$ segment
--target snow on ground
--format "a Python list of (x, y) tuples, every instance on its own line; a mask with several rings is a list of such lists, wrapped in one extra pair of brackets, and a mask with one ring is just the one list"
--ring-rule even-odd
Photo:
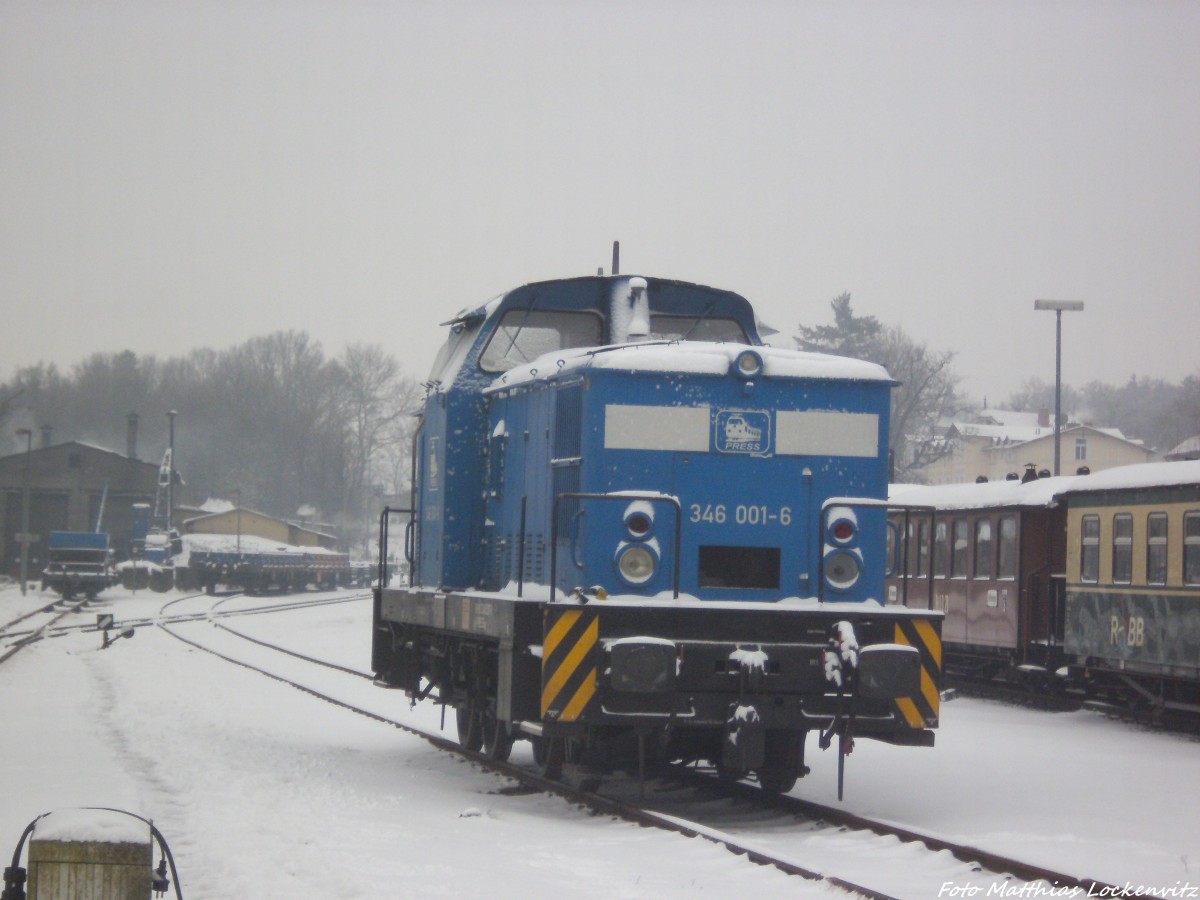
[[(188, 900), (200, 898), (576, 897), (831, 896), (837, 892), (750, 864), (709, 843), (591, 816), (553, 797), (502, 793), (508, 782), (382, 723), (359, 717), (177, 642), (157, 629), (145, 628), (103, 651), (97, 633), (73, 634), (34, 644), (0, 667), (0, 715), (7, 726), (0, 754), (0, 854), (6, 857), (30, 819), (51, 809), (115, 805), (152, 818), (171, 844)], [(848, 761), (846, 808), (1076, 874), (1163, 889), (1200, 882), (1200, 827), (1193, 798), (1200, 783), (1200, 742), (1109, 721), (1093, 713), (1047, 713), (963, 699), (945, 704), (936, 749), (899, 749), (863, 740)], [(368, 666), (369, 604), (363, 602), (304, 612), (236, 618), (228, 624), (360, 669)], [(790, 828), (775, 828), (755, 842), (766, 849), (790, 848), (802, 864), (847, 876), (841, 865), (858, 855), (857, 866), (873, 868), (848, 834), (842, 850)], [(404, 696), (361, 683), (362, 698), (382, 714), (427, 725), (438, 722), (437, 708), (425, 703), (409, 713)], [(813, 775), (799, 783), (797, 794), (836, 804), (836, 758), (811, 748)], [(171, 596), (110, 590), (100, 600), (118, 619), (155, 613)], [(0, 622), (49, 599), (0, 588)], [(897, 847), (894, 861), (929, 866), (912, 848)], [(939, 879), (902, 895), (937, 896)], [(215, 632), (208, 623), (186, 625), (207, 642)]]
[[(6, 725), (0, 761), (0, 854), (15, 846), (26, 824), (44, 811), (83, 806), (119, 807), (152, 818), (171, 846), (188, 900), (235, 898), (550, 897), (632, 898), (747, 895), (829, 896), (831, 891), (746, 862), (709, 843), (594, 817), (552, 796), (500, 794), (509, 783), (392, 727), (355, 715), (184, 645), (156, 629), (146, 628), (102, 651), (95, 632), (37, 642), (0, 667), (0, 716)], [(117, 618), (156, 611), (169, 596), (106, 591)], [(0, 621), (7, 621), (21, 606), (18, 591), (0, 591)], [(363, 684), (396, 713), (404, 711), (404, 697)], [(369, 604), (361, 604), (366, 613), (351, 620), (368, 628), (357, 636), (364, 652), (369, 633)], [(289, 619), (272, 616), (284, 640)]]

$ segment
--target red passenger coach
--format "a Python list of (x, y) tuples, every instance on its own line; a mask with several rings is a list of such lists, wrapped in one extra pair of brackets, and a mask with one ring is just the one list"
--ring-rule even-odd
[(1024, 483), (1017, 481), (932, 486), (892, 485), (890, 502), (928, 508), (929, 512), (892, 512), (889, 524), (890, 571), (887, 583), (887, 602), (915, 608), (931, 608), (946, 612), (942, 630), (945, 672), (981, 678), (1035, 678), (1057, 668), (1063, 642), (1065, 558), (1062, 536), (1066, 526), (1066, 511), (1054, 496), (1073, 478), (1046, 478)]

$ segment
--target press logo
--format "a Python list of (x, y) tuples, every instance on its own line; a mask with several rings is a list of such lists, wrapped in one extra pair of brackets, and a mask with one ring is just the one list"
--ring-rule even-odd
[(758, 411), (732, 410), (721, 410), (716, 413), (714, 428), (714, 444), (717, 451), (723, 453), (758, 455), (768, 455), (771, 450), (771, 421), (769, 413)]

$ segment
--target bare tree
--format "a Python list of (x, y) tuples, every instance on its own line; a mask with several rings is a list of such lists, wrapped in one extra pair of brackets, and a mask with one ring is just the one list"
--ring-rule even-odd
[(893, 476), (897, 481), (919, 478), (919, 471), (947, 454), (951, 448), (941, 439), (940, 423), (955, 416), (963, 407), (964, 401), (958, 390), (958, 377), (950, 367), (955, 355), (952, 351), (937, 352), (911, 338), (897, 326), (885, 331), (880, 341), (876, 361), (885, 366), (901, 384), (893, 391), (889, 441), (894, 454)]
[(372, 484), (378, 484), (379, 459), (384, 449), (395, 440), (395, 425), (404, 414), (408, 395), (415, 391), (415, 383), (403, 376), (395, 359), (380, 346), (357, 343), (349, 345), (338, 360), (338, 403), (347, 425), (347, 485), (350, 496), (357, 498), (359, 508), (366, 504)]

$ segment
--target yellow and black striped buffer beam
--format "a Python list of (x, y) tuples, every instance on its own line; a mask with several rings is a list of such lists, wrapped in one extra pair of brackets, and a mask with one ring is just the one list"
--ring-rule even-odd
[(906, 619), (895, 624), (895, 643), (917, 647), (921, 661), (921, 691), (916, 695), (895, 700), (894, 705), (901, 718), (913, 729), (936, 727), (939, 718), (942, 663), (942, 644), (939, 629), (929, 621), (920, 619)]
[(543, 719), (555, 721), (576, 721), (584, 715), (595, 696), (602, 648), (599, 642), (599, 610), (585, 607), (547, 609), (545, 613), (542, 667), (541, 715)]

